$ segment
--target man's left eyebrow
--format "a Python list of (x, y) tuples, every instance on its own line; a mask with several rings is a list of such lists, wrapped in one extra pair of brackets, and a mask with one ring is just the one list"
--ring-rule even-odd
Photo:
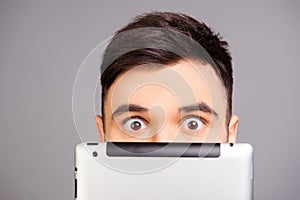
[(201, 111), (207, 113), (212, 114), (217, 117), (218, 117), (218, 113), (209, 106), (204, 102), (200, 102), (202, 103), (191, 104), (191, 105), (184, 106), (179, 109), (180, 112), (186, 112)]

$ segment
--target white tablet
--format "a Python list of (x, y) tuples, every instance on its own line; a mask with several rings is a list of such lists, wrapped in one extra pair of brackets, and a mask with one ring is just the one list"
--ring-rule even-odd
[(128, 199), (133, 200), (139, 199), (148, 200), (166, 200), (170, 199), (183, 200), (218, 200), (222, 199), (239, 200), (248, 200), (253, 199), (253, 150), (252, 145), (236, 143), (238, 144), (178, 143), (146, 143), (124, 142), (108, 142), (102, 143), (91, 142), (78, 144), (75, 149), (75, 199), (80, 200), (97, 200), (101, 199), (112, 200)]

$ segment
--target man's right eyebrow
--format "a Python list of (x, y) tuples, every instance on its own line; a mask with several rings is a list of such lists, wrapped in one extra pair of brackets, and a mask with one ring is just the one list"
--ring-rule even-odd
[(113, 118), (114, 118), (124, 113), (131, 112), (147, 112), (150, 110), (146, 108), (136, 104), (123, 104), (121, 105), (113, 112), (112, 117)]

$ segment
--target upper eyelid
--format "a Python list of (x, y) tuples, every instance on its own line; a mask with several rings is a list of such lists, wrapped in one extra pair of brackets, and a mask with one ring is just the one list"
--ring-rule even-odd
[(184, 117), (183, 117), (181, 121), (181, 123), (185, 120), (189, 118), (193, 118), (191, 117), (197, 118), (201, 121), (206, 125), (209, 123), (207, 120), (202, 117), (201, 117), (197, 115), (188, 115)]
[(147, 120), (140, 116), (128, 116), (130, 117), (126, 117), (123, 121), (122, 119), (122, 124), (124, 124), (130, 119), (139, 119), (143, 121), (148, 125), (149, 123)]
[[(183, 117), (180, 121), (180, 124), (182, 124), (184, 120), (189, 119), (187, 118), (191, 118), (193, 117), (198, 119), (204, 123), (204, 125), (210, 124), (209, 123), (209, 121), (202, 117), (197, 115), (191, 114), (189, 115), (187, 115)], [(144, 118), (140, 116), (136, 115), (134, 115), (132, 116), (126, 117), (126, 118), (122, 120), (122, 124), (124, 124), (130, 119), (139, 119), (146, 123), (148, 126), (150, 123), (150, 122)]]

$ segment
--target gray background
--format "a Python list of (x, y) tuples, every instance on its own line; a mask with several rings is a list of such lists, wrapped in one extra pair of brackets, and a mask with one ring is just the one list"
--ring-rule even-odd
[(298, 146), (300, 138), (299, 129), (299, 105), (300, 99), (299, 88), (299, 43), (300, 25), (299, 2), (295, 1), (240, 1), (212, 2), (200, 1), (125, 1), (121, 3), (114, 1), (107, 2), (93, 1), (20, 1), (2, 0), (0, 4), (0, 170), (0, 200), (73, 199), (73, 149), (75, 144), (80, 141), (75, 128), (72, 115), (72, 89), (77, 70), (85, 57), (97, 44), (110, 36), (116, 30), (127, 23), (134, 16), (150, 10), (175, 11), (183, 12), (205, 22), (222, 34), (225, 39), (229, 41), (234, 60), (235, 77), (234, 94), (234, 110), (240, 117), (238, 142), (251, 142), (255, 149), (255, 199), (299, 199), (300, 165)]

